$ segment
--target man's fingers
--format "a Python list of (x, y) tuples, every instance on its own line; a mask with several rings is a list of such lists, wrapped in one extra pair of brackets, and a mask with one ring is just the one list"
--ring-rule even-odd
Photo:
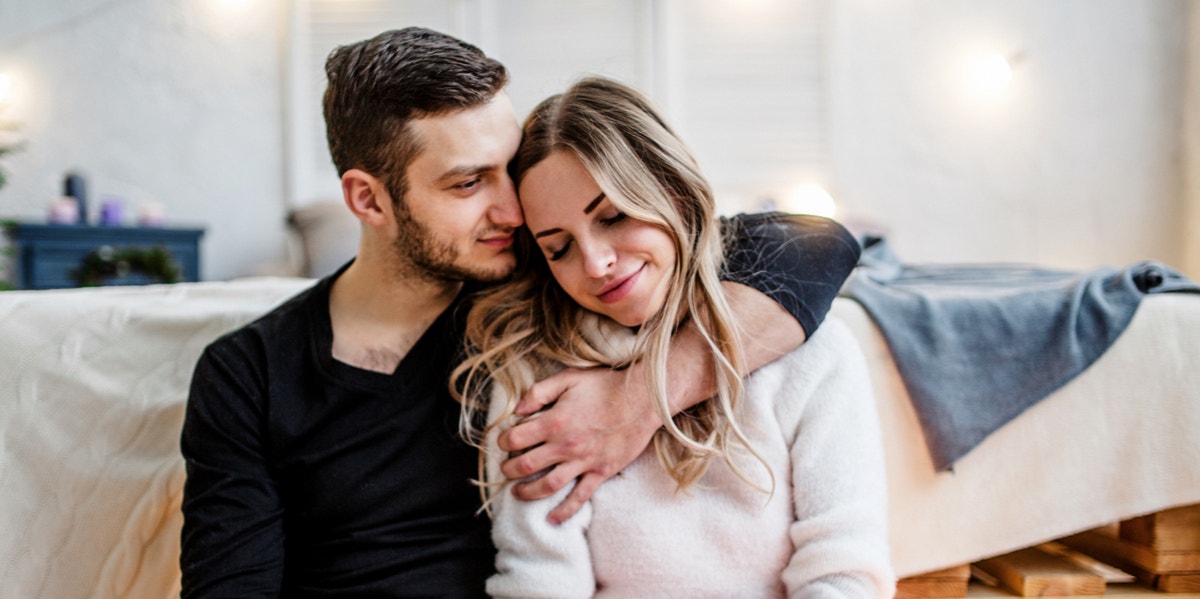
[(501, 472), (508, 480), (519, 480), (542, 472), (554, 466), (563, 460), (562, 456), (558, 455), (552, 447), (543, 445), (521, 454), (513, 456), (501, 463)]
[(507, 452), (517, 452), (527, 450), (547, 440), (547, 428), (550, 421), (545, 421), (541, 418), (531, 418), (501, 432), (497, 440), (500, 449)]
[(569, 378), (564, 371), (536, 383), (528, 389), (515, 409), (515, 414), (522, 416), (536, 413), (555, 401), (570, 387)]
[(595, 473), (588, 473), (581, 478), (567, 497), (549, 514), (547, 519), (551, 524), (558, 525), (575, 515), (590, 498), (595, 491), (607, 478)]
[(534, 500), (549, 497), (577, 478), (582, 472), (576, 466), (565, 464), (559, 464), (542, 476), (534, 480), (514, 485), (512, 491), (517, 498), (524, 500)]

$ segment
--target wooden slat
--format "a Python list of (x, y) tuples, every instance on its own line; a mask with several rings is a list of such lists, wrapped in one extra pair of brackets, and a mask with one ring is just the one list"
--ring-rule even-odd
[(1120, 535), (1122, 539), (1150, 547), (1157, 550), (1181, 550), (1200, 551), (1200, 505), (1192, 505), (1167, 510), (1120, 522)]
[(898, 581), (895, 597), (899, 599), (952, 599), (965, 598), (968, 590), (968, 580), (906, 578)]
[(1190, 572), (1200, 571), (1200, 551), (1182, 551), (1160, 550), (1095, 531), (1087, 531), (1058, 540), (1060, 543), (1105, 562), (1126, 570), (1132, 567), (1159, 574)]
[(971, 573), (970, 564), (963, 564), (961, 565), (939, 570), (929, 572), (910, 577), (910, 578), (931, 579), (960, 579), (964, 580), (969, 579)]
[(1135, 578), (1137, 582), (1156, 591), (1171, 593), (1189, 593), (1200, 592), (1200, 572), (1161, 574), (1154, 573), (1131, 565), (1123, 568)]
[(1003, 586), (1023, 597), (1053, 595), (1062, 596), (1103, 595), (1106, 587), (1105, 578), (1061, 556), (1036, 548), (1027, 548), (997, 557), (976, 562), (975, 566), (997, 578)]
[(966, 596), (970, 574), (970, 564), (965, 564), (960, 566), (930, 572), (901, 579), (897, 582), (896, 598), (901, 599), (946, 598), (962, 598)]
[(1049, 553), (1061, 556), (1103, 577), (1107, 584), (1135, 582), (1136, 578), (1131, 574), (1109, 564), (1055, 542), (1048, 542), (1037, 545), (1037, 547)]
[(1169, 593), (1200, 593), (1200, 572), (1195, 573), (1177, 574), (1162, 574), (1152, 575), (1146, 579), (1139, 578), (1140, 581), (1157, 591)]
[(1160, 592), (1175, 593), (1191, 593), (1200, 592), (1200, 571), (1156, 572), (1141, 566), (1127, 553), (1129, 546), (1142, 547), (1115, 537), (1108, 531), (1089, 531), (1059, 540), (1063, 544), (1120, 568), (1135, 577), (1139, 583)]

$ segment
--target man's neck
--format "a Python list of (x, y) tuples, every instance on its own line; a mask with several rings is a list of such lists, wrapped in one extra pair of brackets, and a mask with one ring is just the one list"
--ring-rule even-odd
[(417, 277), (403, 277), (394, 268), (357, 260), (333, 284), (330, 297), (330, 314), (333, 332), (332, 354), (335, 359), (358, 368), (391, 374), (428, 328), (453, 301), (461, 289), (462, 283), (446, 281), (432, 281)]

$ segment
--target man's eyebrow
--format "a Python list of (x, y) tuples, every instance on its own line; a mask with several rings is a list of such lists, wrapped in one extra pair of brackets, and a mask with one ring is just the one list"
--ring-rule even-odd
[(450, 180), (466, 176), (476, 175), (493, 169), (494, 165), (462, 165), (450, 169), (437, 178), (437, 183), (447, 182)]
[(605, 193), (602, 191), (599, 195), (586, 206), (583, 211), (585, 215), (590, 213), (595, 210), (595, 209), (601, 201), (605, 199)]

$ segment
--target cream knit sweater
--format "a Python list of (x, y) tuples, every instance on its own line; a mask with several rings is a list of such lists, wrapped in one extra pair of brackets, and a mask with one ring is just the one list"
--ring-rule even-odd
[[(505, 488), (494, 499), (493, 537), (498, 549), (497, 573), (488, 580), (487, 591), (495, 597), (866, 597), (891, 598), (895, 590), (887, 543), (885, 476), (879, 425), (864, 359), (847, 326), (831, 317), (803, 346), (749, 376), (740, 422), (752, 444), (774, 472), (774, 493), (761, 492), (739, 479), (722, 460), (716, 460), (699, 484), (680, 494), (651, 449), (603, 485), (576, 516), (557, 527), (546, 522), (547, 513), (564, 498), (570, 487), (549, 498), (532, 502), (517, 501)], [(745, 454), (736, 463), (761, 486), (770, 489), (771, 481), (762, 464)], [(606, 339), (617, 348), (628, 347), (632, 336), (626, 329), (606, 330)], [(491, 435), (488, 465), (490, 480), (499, 480), (500, 454)], [(492, 419), (504, 408), (504, 398), (495, 397), (492, 406)]]

